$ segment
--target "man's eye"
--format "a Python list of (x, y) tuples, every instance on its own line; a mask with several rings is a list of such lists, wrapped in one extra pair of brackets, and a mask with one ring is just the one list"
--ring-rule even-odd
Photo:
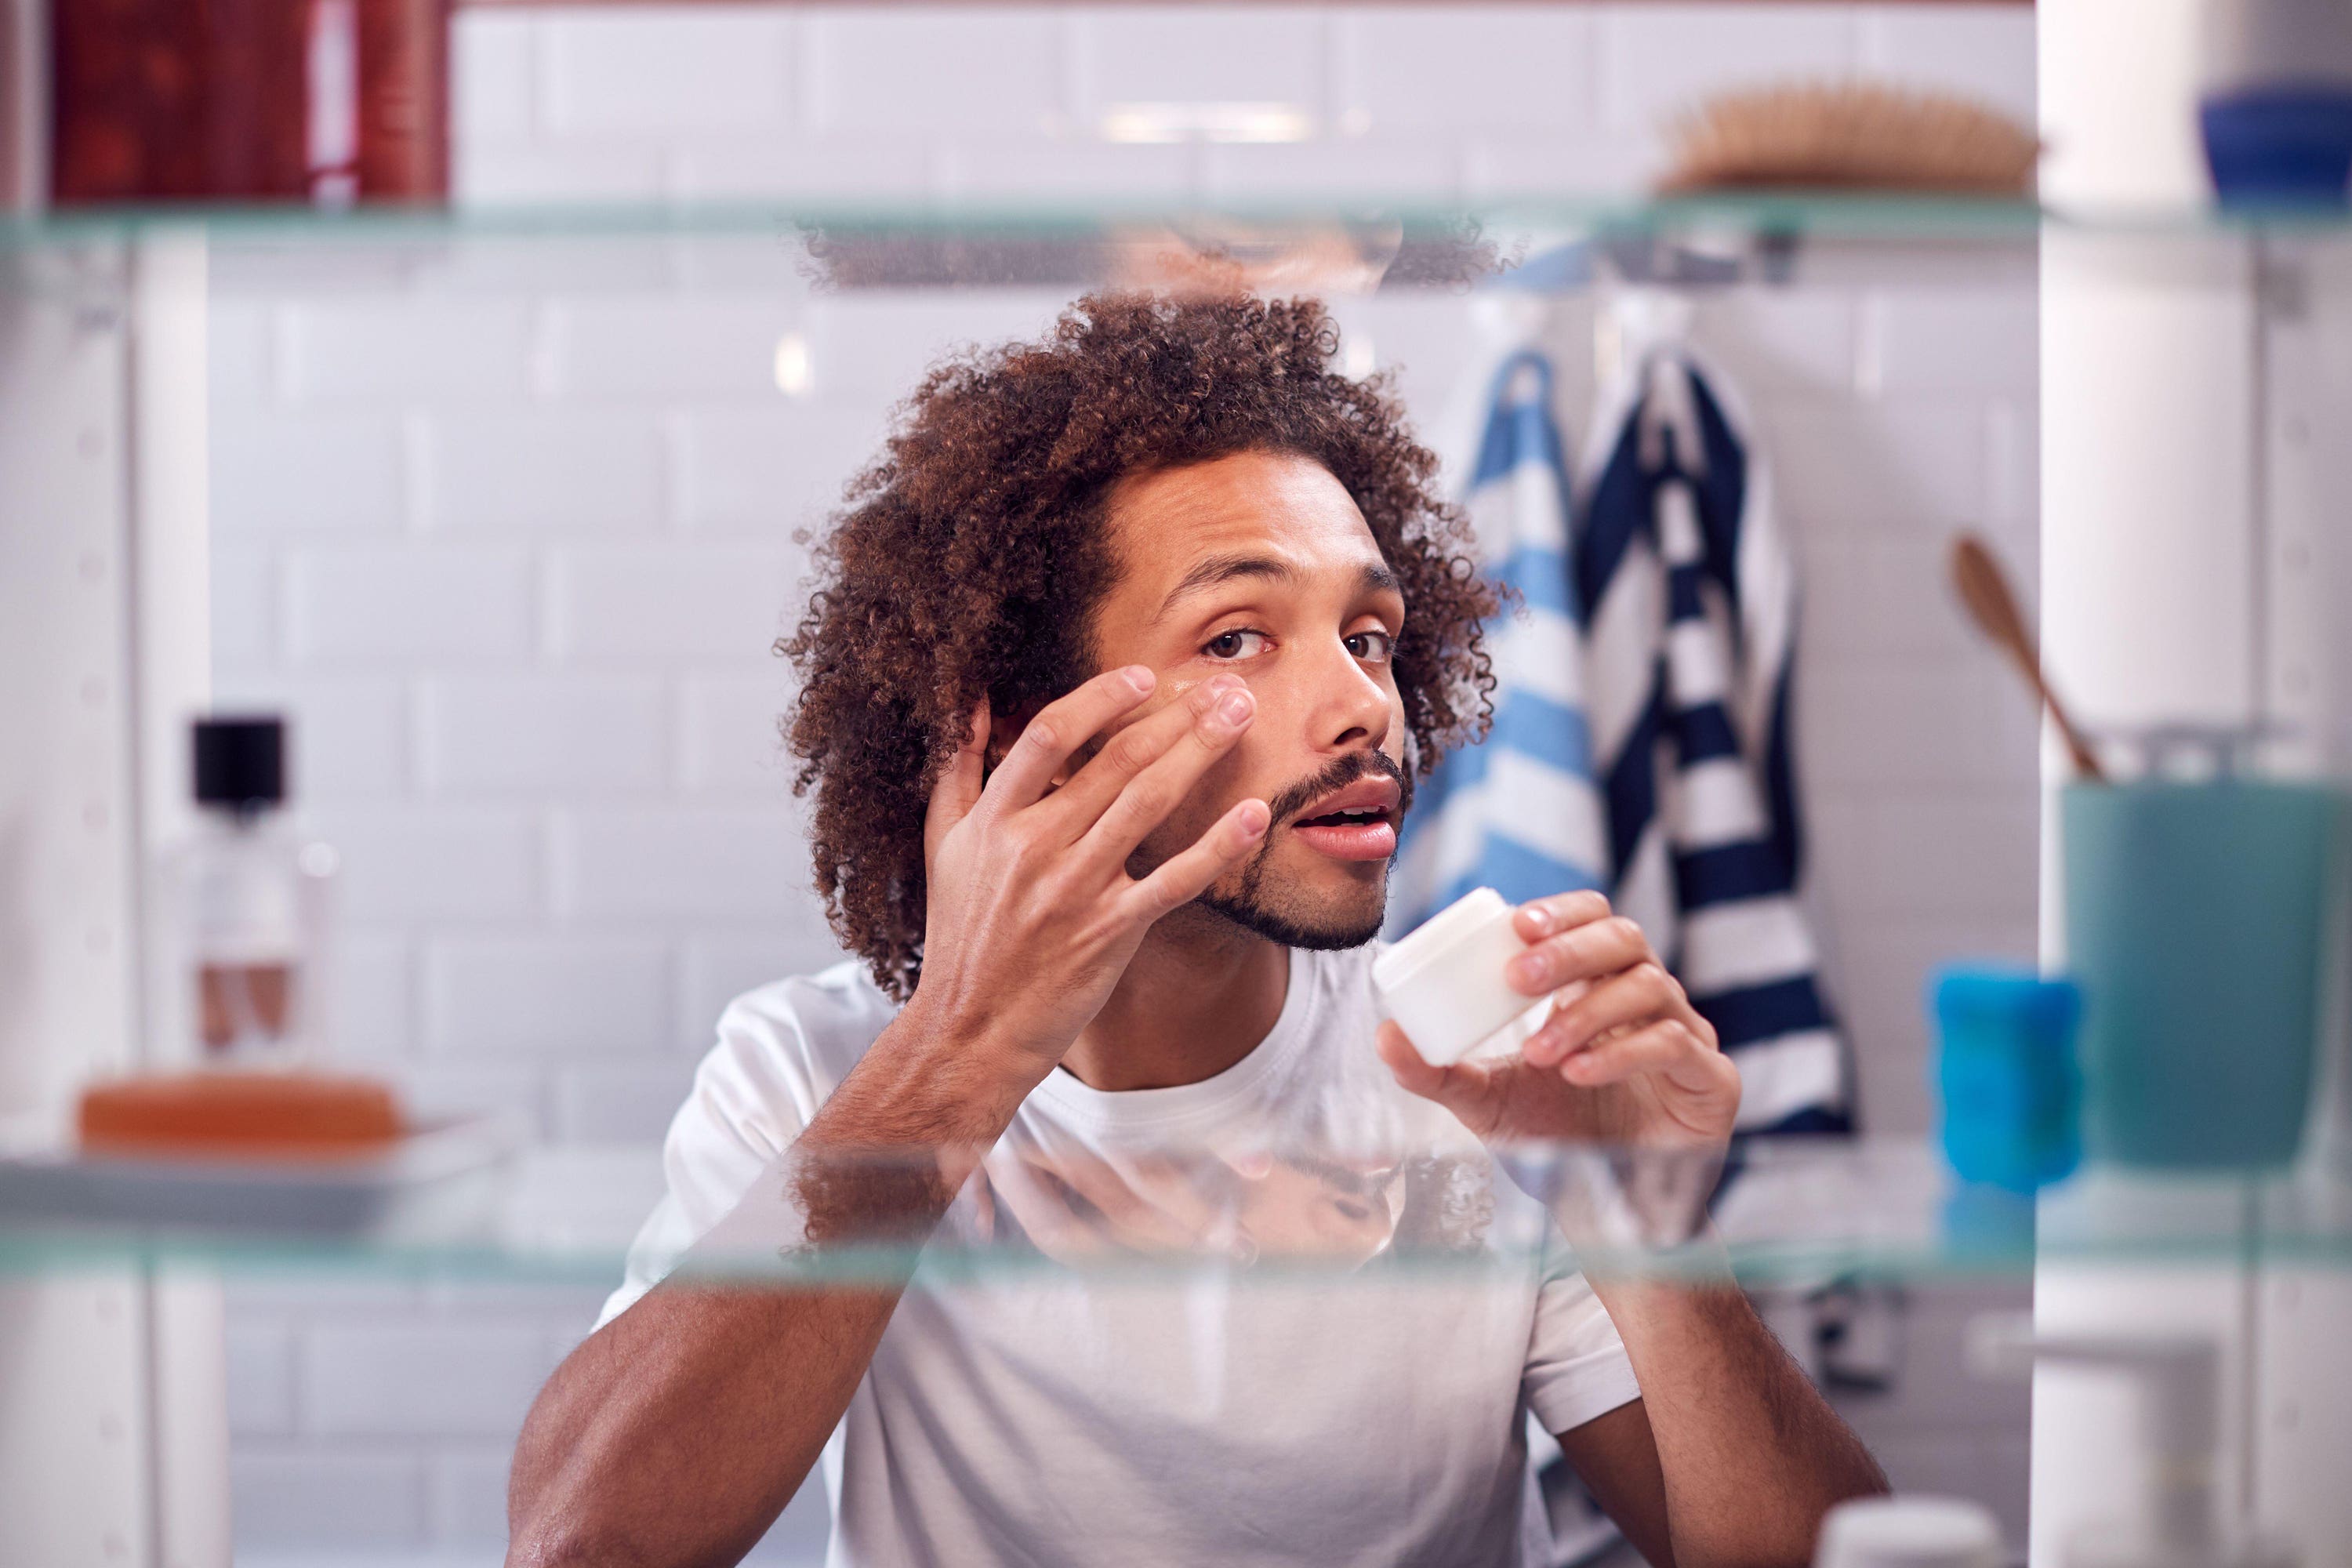
[(1381, 663), (1388, 662), (1394, 654), (1394, 639), (1384, 631), (1368, 631), (1352, 634), (1344, 640), (1350, 652), (1358, 658)]
[(1266, 639), (1265, 633), (1244, 629), (1235, 629), (1220, 635), (1203, 646), (1203, 651), (1217, 659), (1236, 659), (1261, 651)]

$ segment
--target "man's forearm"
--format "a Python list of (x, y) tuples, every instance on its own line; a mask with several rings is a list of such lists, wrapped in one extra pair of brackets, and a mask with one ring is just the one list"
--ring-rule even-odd
[[(825, 1289), (692, 1282), (678, 1277), (659, 1286), (576, 1349), (541, 1392), (518, 1443), (509, 1487), (512, 1563), (626, 1564), (733, 1563), (751, 1548), (802, 1484), (861, 1380), (899, 1298), (897, 1283)], [(971, 1167), (954, 1150), (985, 1150), (1017, 1109), (1023, 1087), (958, 1071), (913, 1007), (889, 1026), (793, 1146), (788, 1198), (810, 1247), (877, 1241), (918, 1245), (929, 1235)]]
[(542, 1391), (518, 1441), (509, 1484), (511, 1564), (733, 1563), (752, 1547), (804, 1480), (873, 1352), (898, 1298), (895, 1290), (824, 1292), (669, 1284), (658, 1287), (573, 1352)]
[(1863, 1445), (1820, 1395), (1734, 1285), (1625, 1278), (1591, 1280), (1626, 1345), (1655, 1437), (1676, 1568), (1753, 1568), (1810, 1562), (1822, 1516), (1839, 1500), (1886, 1490), (1885, 1478)]

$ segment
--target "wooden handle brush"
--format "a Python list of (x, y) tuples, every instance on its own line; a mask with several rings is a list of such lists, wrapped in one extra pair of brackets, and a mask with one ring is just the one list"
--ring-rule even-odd
[(1683, 112), (1665, 130), (1670, 159), (1657, 187), (1664, 194), (1758, 189), (1874, 189), (2019, 198), (2032, 194), (2040, 145), (2034, 132), (1997, 110), (1955, 96), (1865, 81), (1801, 82), (1724, 93)]
[(2046, 679), (2035, 644), (2000, 565), (1982, 541), (1972, 534), (1963, 534), (1956, 540), (1951, 555), (1952, 574), (1960, 599), (1978, 627), (2010, 658), (2032, 688), (2058, 728), (2078, 774), (2094, 783), (2105, 783), (2105, 774), (2095, 754)]

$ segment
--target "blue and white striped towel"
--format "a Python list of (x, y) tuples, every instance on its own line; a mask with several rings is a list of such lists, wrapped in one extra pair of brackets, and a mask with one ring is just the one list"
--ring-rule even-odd
[(1628, 312), (1628, 372), (1601, 395), (1587, 458), (1573, 574), (1579, 601), (1589, 606), (1583, 652), (1591, 740), (1607, 824), (1609, 881), (1617, 908), (1641, 922), (1742, 1069), (1741, 1129), (1748, 1131), (1850, 1131), (1845, 1050), (1821, 996), (1812, 935), (1796, 897), (1801, 848), (1792, 773), (1790, 700), (1797, 597), (1793, 566), (1777, 521), (1768, 469), (1745, 437), (1746, 419), (1679, 339), (1682, 311)]
[(1493, 618), (1484, 629), (1496, 679), (1494, 726), (1482, 744), (1454, 751), (1419, 788), (1391, 869), (1389, 932), (1398, 936), (1474, 887), (1491, 885), (1514, 902), (1570, 889), (1602, 886), (1606, 876), (1606, 842), (1585, 711), (1580, 619), (1571, 583), (1569, 467), (1552, 409), (1553, 367), (1542, 353), (1524, 343), (1504, 356), (1493, 377), (1465, 500), (1487, 547), (1491, 573), (1517, 591), (1521, 603)]

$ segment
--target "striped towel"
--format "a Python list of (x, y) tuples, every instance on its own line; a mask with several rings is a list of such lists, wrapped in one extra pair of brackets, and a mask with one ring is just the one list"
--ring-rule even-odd
[(1790, 699), (1797, 594), (1793, 568), (1775, 515), (1769, 473), (1742, 435), (1747, 422), (1680, 339), (1688, 312), (1680, 301), (1629, 297), (1620, 307), (1628, 371), (1597, 400), (1596, 438), (1589, 444), (1573, 566), (1576, 599), (1590, 607), (1583, 650), (1591, 742), (1605, 805), (1609, 884), (1618, 909), (1640, 921), (1743, 1071), (1742, 1130), (1748, 1131), (1850, 1131), (1845, 1052), (1817, 985), (1815, 945), (1796, 896), (1801, 850), (1790, 753)]
[(1553, 367), (1542, 352), (1523, 343), (1506, 353), (1494, 374), (1465, 499), (1489, 554), (1491, 573), (1517, 592), (1520, 605), (1499, 613), (1485, 628), (1496, 681), (1495, 723), (1483, 743), (1452, 752), (1419, 789), (1391, 869), (1389, 934), (1397, 937), (1473, 888), (1491, 885), (1513, 902), (1605, 882), (1606, 852), (1601, 800), (1595, 786), (1581, 671), (1580, 627), (1570, 564), (1570, 476), (1564, 445), (1552, 414)]

